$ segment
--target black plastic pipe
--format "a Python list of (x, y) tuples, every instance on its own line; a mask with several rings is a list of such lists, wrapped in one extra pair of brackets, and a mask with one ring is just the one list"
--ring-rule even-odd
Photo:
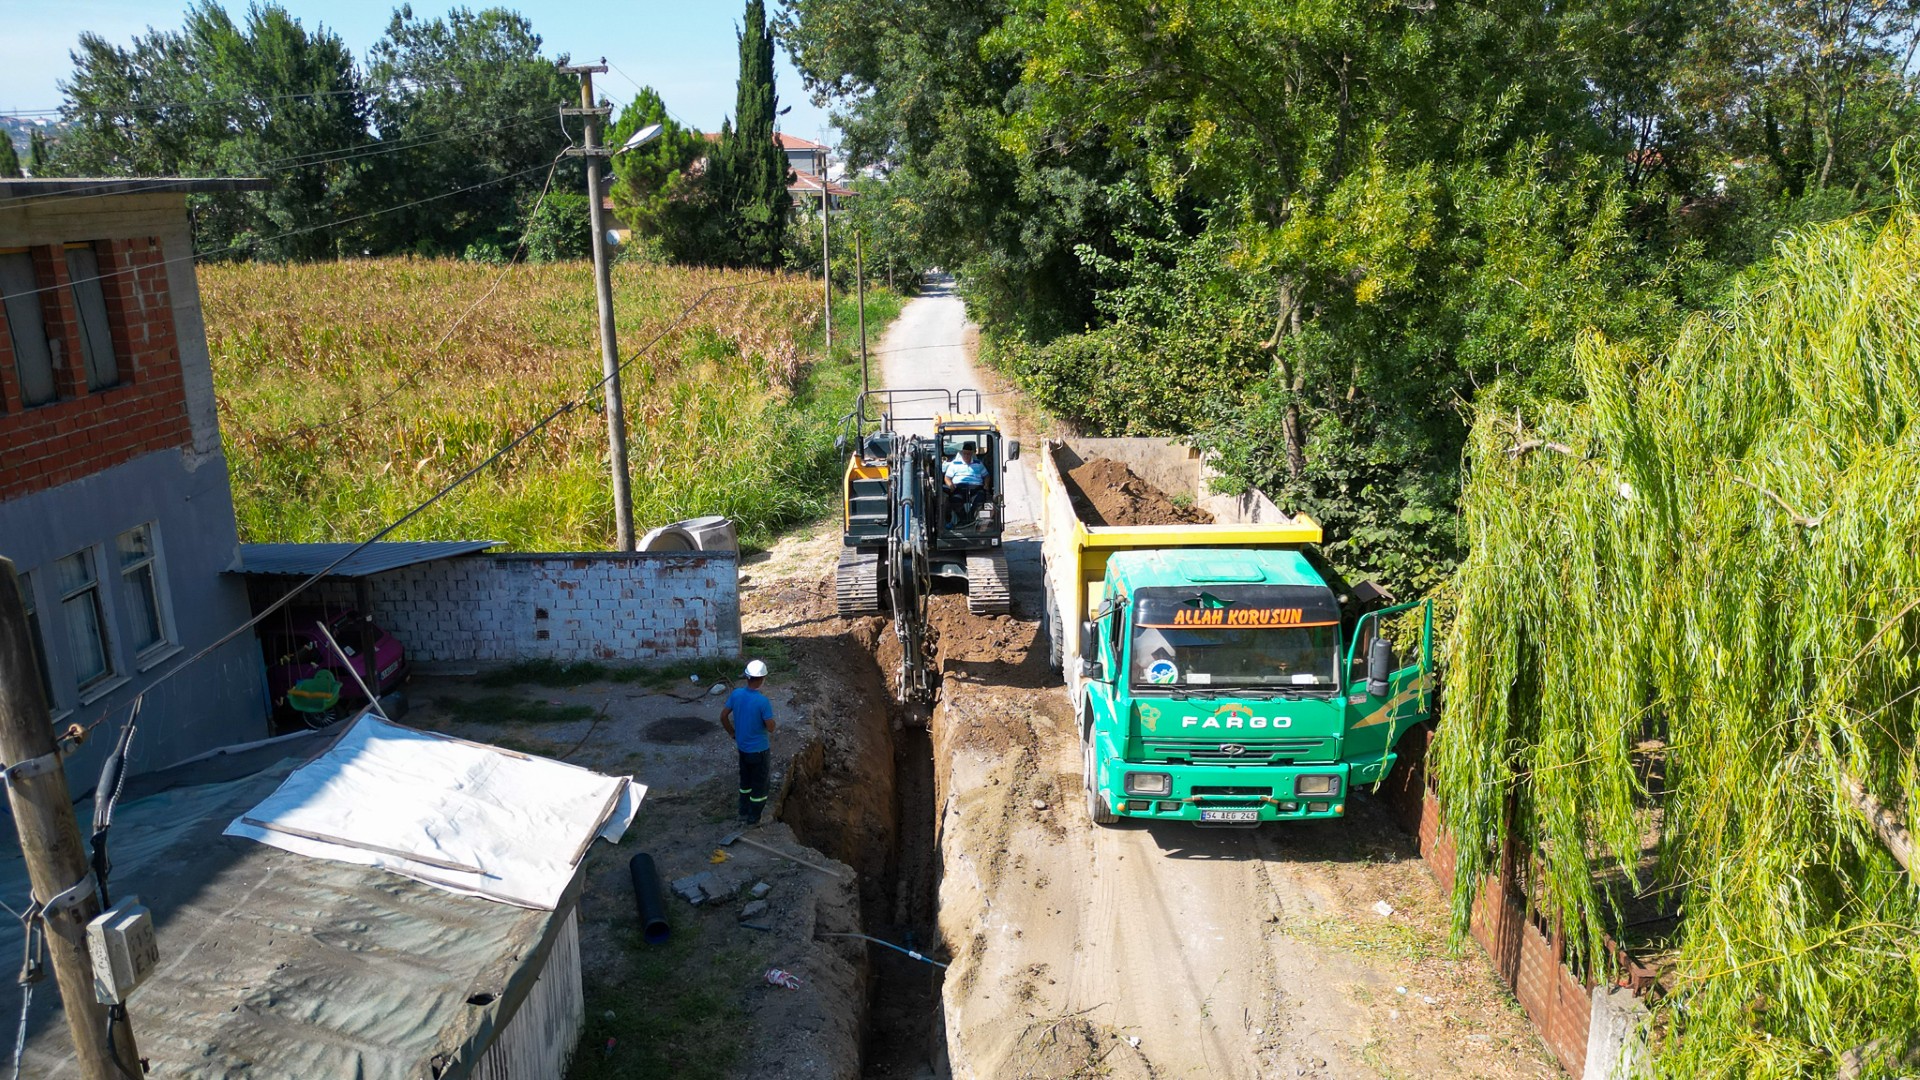
[(643, 852), (635, 855), (630, 862), (630, 873), (634, 889), (638, 911), (642, 924), (644, 940), (649, 944), (663, 944), (669, 939), (670, 929), (665, 914), (664, 895), (654, 862), (649, 854)]

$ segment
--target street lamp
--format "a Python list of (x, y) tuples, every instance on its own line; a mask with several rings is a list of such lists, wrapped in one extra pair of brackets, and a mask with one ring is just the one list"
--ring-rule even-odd
[(618, 150), (614, 152), (614, 156), (634, 150), (655, 140), (663, 132), (663, 125), (659, 123), (653, 123), (635, 132)]

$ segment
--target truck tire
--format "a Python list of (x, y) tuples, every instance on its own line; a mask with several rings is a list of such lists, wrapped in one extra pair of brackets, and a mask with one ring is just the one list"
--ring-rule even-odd
[(1046, 635), (1048, 644), (1047, 659), (1049, 669), (1056, 674), (1063, 672), (1064, 664), (1064, 651), (1061, 625), (1056, 600), (1050, 587), (1043, 580), (1043, 588), (1045, 592), (1045, 609), (1043, 629)]
[(1092, 741), (1088, 738), (1083, 740), (1083, 777), (1089, 817), (1095, 825), (1104, 827), (1119, 824), (1120, 817), (1109, 809), (1105, 795), (1098, 789)]

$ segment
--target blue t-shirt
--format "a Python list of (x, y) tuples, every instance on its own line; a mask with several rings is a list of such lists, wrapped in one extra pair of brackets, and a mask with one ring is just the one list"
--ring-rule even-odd
[(772, 716), (771, 702), (762, 692), (745, 687), (733, 689), (724, 706), (731, 711), (737, 747), (741, 752), (750, 753), (770, 750), (770, 742), (765, 725)]
[(971, 463), (966, 462), (961, 457), (957, 456), (947, 462), (944, 468), (944, 476), (951, 484), (958, 485), (967, 484), (984, 485), (987, 471), (984, 463), (977, 459)]

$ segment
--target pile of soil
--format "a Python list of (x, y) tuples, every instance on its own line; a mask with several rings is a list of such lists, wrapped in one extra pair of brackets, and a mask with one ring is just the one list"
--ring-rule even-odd
[(1100, 526), (1131, 526), (1214, 523), (1213, 515), (1196, 507), (1178, 505), (1163, 491), (1139, 476), (1122, 463), (1097, 456), (1068, 471), (1069, 493), (1077, 511), (1089, 524)]

